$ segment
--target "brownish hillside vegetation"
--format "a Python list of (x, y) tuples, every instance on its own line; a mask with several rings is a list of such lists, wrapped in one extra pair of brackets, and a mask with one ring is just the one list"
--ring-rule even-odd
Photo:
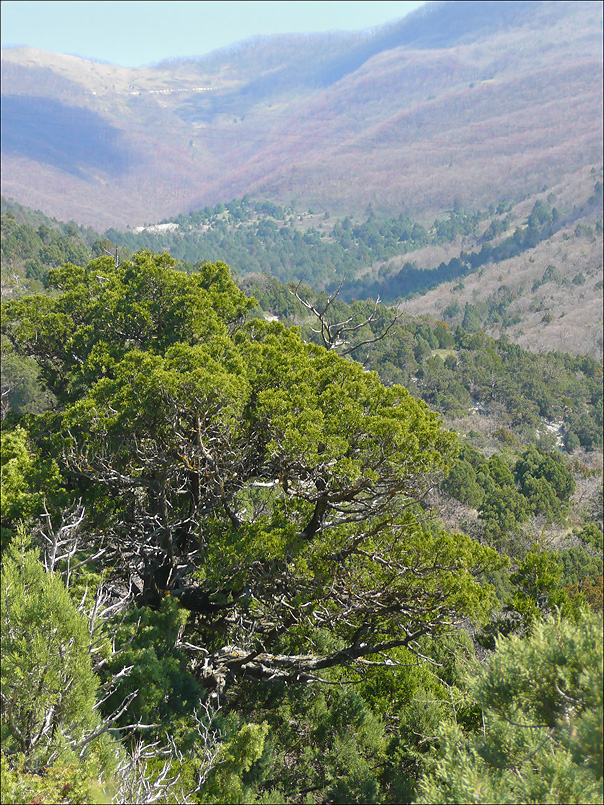
[(470, 209), (518, 197), (564, 181), (571, 188), (580, 169), (601, 165), (602, 111), (602, 4), (594, 2), (431, 3), (403, 20), (367, 33), (266, 37), (223, 50), (198, 60), (176, 61), (134, 70), (23, 48), (3, 50), (3, 193), (48, 214), (98, 227), (144, 224), (178, 212), (252, 193), (256, 197), (339, 213), (362, 212), (370, 201), (377, 211), (426, 216), (460, 204)]

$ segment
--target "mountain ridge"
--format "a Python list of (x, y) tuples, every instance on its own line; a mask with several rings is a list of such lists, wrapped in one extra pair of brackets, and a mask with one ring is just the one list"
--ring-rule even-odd
[(280, 203), (295, 202), (338, 214), (362, 211), (370, 201), (378, 211), (427, 215), (471, 200), (477, 207), (533, 192), (566, 176), (570, 182), (577, 167), (601, 165), (601, 5), (593, 2), (558, 3), (534, 0), (524, 3), (432, 3), (394, 23), (364, 32), (274, 36), (245, 41), (197, 59), (170, 60), (136, 70), (27, 49), (3, 50), (3, 193), (51, 215), (99, 227), (137, 225), (250, 193)]

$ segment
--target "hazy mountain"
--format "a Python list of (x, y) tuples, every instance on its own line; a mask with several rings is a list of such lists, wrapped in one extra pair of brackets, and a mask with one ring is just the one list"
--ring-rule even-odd
[(522, 196), (563, 181), (572, 185), (578, 170), (602, 164), (602, 7), (600, 2), (447, 2), (430, 4), (397, 22), (366, 32), (260, 37), (194, 60), (174, 60), (135, 70), (24, 48), (5, 50), (2, 55), (2, 121), (3, 193), (51, 215), (99, 227), (134, 225), (245, 194), (339, 213), (361, 211), (371, 202), (376, 210), (422, 215), (461, 205), (471, 208)]

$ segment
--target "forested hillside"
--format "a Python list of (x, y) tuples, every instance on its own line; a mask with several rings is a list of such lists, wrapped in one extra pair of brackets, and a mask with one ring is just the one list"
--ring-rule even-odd
[[(429, 248), (456, 248), (460, 233), (471, 233), (481, 250), (464, 253), (466, 264), (455, 258), (433, 270), (406, 269), (427, 284), (452, 271), (473, 272), (497, 262), (491, 242), (499, 217), (451, 213), (447, 221), (436, 221), (430, 229), (400, 218), (380, 222), (372, 211), (364, 222), (322, 220), (314, 229), (312, 213), (300, 213), (244, 198), (133, 233), (108, 232), (103, 236), (75, 224), (52, 221), (41, 214), (2, 199), (2, 272), (4, 293), (15, 296), (42, 289), (49, 269), (70, 262), (82, 266), (94, 257), (109, 253), (120, 261), (141, 248), (165, 247), (177, 260), (177, 267), (191, 274), (195, 254), (213, 260), (222, 249), (240, 270), (235, 282), (258, 300), (263, 315), (270, 314), (287, 324), (302, 325), (305, 338), (314, 339), (308, 311), (295, 296), (293, 287), (254, 271), (264, 264), (287, 279), (310, 275), (317, 283), (333, 285), (344, 272), (353, 273), (376, 258)], [(351, 355), (379, 373), (385, 383), (403, 383), (443, 414), (460, 417), (479, 406), (499, 412), (499, 424), (515, 428), (522, 441), (531, 440), (530, 431), (555, 425), (560, 440), (589, 449), (601, 446), (601, 410), (598, 363), (585, 355), (531, 354), (503, 340), (498, 342), (478, 332), (484, 325), (514, 323), (508, 307), (520, 296), (504, 288), (484, 302), (477, 300), (462, 310), (455, 297), (440, 317), (404, 318), (372, 350), (354, 349)], [(495, 248), (507, 255), (512, 251), (525, 252), (559, 226), (562, 213), (543, 202), (536, 202), (524, 228), (516, 227), (514, 236), (501, 239)], [(601, 275), (601, 271), (574, 275), (572, 282), (551, 264), (533, 290), (535, 294), (543, 284), (560, 284), (569, 290), (593, 285), (594, 302), (599, 296), (595, 278)], [(370, 318), (373, 302), (344, 303), (340, 292), (330, 302), (330, 316)], [(390, 315), (384, 307), (374, 321), (357, 333), (351, 345), (376, 334)], [(7, 357), (4, 370), (12, 385), (13, 407), (20, 411), (19, 388), (28, 382), (22, 373), (18, 381)], [(575, 205), (575, 214), (580, 220), (583, 208), (590, 214), (601, 202), (601, 182), (596, 182), (595, 189), (583, 207)], [(303, 292), (323, 305), (334, 293), (317, 296), (307, 285)], [(389, 289), (388, 275), (382, 283), (374, 283), (372, 290)], [(512, 218), (501, 206), (499, 214)], [(543, 303), (544, 317), (552, 317)]]
[[(518, 347), (425, 318), (396, 320), (394, 311), (251, 275), (236, 286), (221, 261), (178, 272), (170, 256), (141, 251), (129, 259), (107, 255), (47, 270), (37, 293), (17, 296), (2, 306), (4, 360), (32, 382), (27, 390), (10, 387), (2, 437), (2, 582), (3, 596), (2, 801), (16, 801), (366, 802), (465, 801), (481, 789), (485, 801), (598, 802), (601, 798), (601, 661), (602, 557), (601, 474), (597, 459), (601, 428), (601, 366), (591, 359), (558, 355), (531, 356)], [(459, 427), (468, 412), (492, 407), (483, 433)], [(562, 452), (547, 432), (548, 417), (561, 419)], [(86, 246), (87, 232), (72, 230), (57, 237)]]
[(2, 50), (1, 585), (1, 803), (307, 803), (602, 803), (603, 436), (602, 7), (594, 2), (428, 3), (403, 19), (370, 31), (260, 37), (197, 59), (173, 60), (135, 70), (20, 47)]
[(431, 2), (407, 17), (370, 31), (260, 37), (195, 59), (177, 59), (133, 70), (25, 48), (2, 50), (2, 192), (49, 215), (102, 229), (140, 225), (246, 195), (285, 206), (296, 205), (340, 216), (361, 216), (370, 202), (378, 215), (432, 217), (457, 205), (474, 213), (492, 203), (507, 202), (561, 183), (574, 190), (578, 174), (602, 163), (602, 8), (599, 2), (468, 2)]
[(79, 263), (118, 248), (123, 260), (142, 248), (156, 252), (167, 251), (178, 260), (179, 267), (189, 272), (202, 261), (224, 259), (237, 274), (268, 273), (284, 282), (303, 281), (312, 287), (334, 289), (342, 282), (342, 298), (380, 298), (386, 302), (402, 302), (405, 312), (424, 313), (471, 331), (483, 328), (490, 336), (505, 337), (539, 352), (559, 350), (601, 358), (602, 234), (602, 170), (589, 170), (582, 177), (578, 196), (560, 187), (514, 203), (502, 202), (472, 214), (457, 208), (423, 224), (401, 214), (395, 218), (379, 216), (369, 207), (361, 218), (336, 218), (310, 210), (299, 210), (245, 197), (129, 231), (108, 230), (102, 235), (71, 222), (61, 223), (2, 197), (2, 293), (17, 294), (42, 282), (48, 269), (68, 261)]

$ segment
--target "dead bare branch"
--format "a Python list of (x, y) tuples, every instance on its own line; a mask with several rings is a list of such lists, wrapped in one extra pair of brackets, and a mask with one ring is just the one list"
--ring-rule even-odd
[(327, 313), (340, 293), (343, 283), (343, 279), (335, 291), (331, 293), (322, 307), (317, 307), (301, 296), (299, 292), (301, 282), (290, 292), (305, 308), (315, 316), (320, 325), (320, 329), (310, 328), (320, 336), (324, 347), (329, 350), (339, 350), (339, 354), (345, 356), (364, 346), (372, 345), (384, 339), (396, 324), (400, 322), (403, 314), (397, 309), (392, 320), (384, 326), (380, 333), (348, 346), (350, 337), (365, 326), (370, 325), (379, 320), (379, 315), (378, 311), (381, 301), (379, 297), (375, 300), (373, 310), (365, 319), (358, 321), (355, 316), (336, 322), (328, 321)]

